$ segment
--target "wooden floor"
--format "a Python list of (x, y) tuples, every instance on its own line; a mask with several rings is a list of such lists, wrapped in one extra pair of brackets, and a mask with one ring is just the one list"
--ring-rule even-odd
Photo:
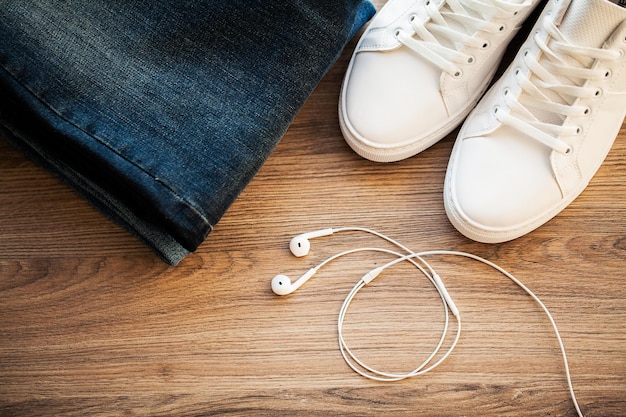
[[(298, 233), (327, 227), (364, 226), (386, 233), (416, 250), (441, 249), (464, 250), (487, 258), (511, 271), (538, 295), (554, 315), (567, 350), (574, 386), (583, 412), (588, 416), (626, 416), (626, 131), (623, 127), (610, 155), (585, 192), (554, 220), (528, 235), (506, 244), (488, 245), (473, 242), (459, 235), (448, 221), (443, 208), (442, 188), (447, 162), (456, 132), (420, 155), (398, 163), (378, 164), (361, 159), (347, 147), (339, 131), (336, 107), (340, 85), (353, 46), (352, 42), (303, 108), (275, 152), (200, 249), (174, 269), (165, 265), (137, 240), (103, 216), (53, 176), (33, 164), (0, 138), (0, 416), (122, 415), (173, 416), (233, 415), (304, 416), (573, 416), (575, 412), (567, 388), (564, 366), (551, 325), (536, 303), (505, 277), (477, 262), (449, 257), (430, 257), (460, 309), (464, 328), (457, 350), (441, 365), (427, 375), (392, 383), (373, 382), (354, 373), (343, 361), (337, 344), (337, 316), (343, 300), (356, 281), (368, 270), (391, 259), (383, 254), (356, 254), (334, 261), (292, 296), (279, 298), (270, 291), (270, 279), (280, 272), (295, 278), (333, 253), (361, 246), (385, 246), (374, 237), (358, 233), (344, 233), (314, 240), (312, 253), (307, 258), (295, 259), (288, 250), (289, 238)], [(391, 371), (410, 370), (427, 356), (442, 331), (443, 312), (431, 285), (406, 265), (382, 274), (357, 297), (346, 318), (344, 335), (357, 354), (369, 364)]]

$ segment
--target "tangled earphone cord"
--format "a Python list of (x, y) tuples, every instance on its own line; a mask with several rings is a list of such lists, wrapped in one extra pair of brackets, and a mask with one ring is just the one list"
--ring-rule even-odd
[[(377, 370), (367, 365), (352, 352), (343, 338), (343, 322), (348, 308), (354, 297), (361, 289), (376, 277), (370, 273), (366, 274), (354, 287), (345, 300), (339, 314), (338, 322), (339, 344), (341, 353), (347, 364), (356, 372), (367, 378), (380, 381), (395, 381), (423, 374), (431, 370), (444, 361), (451, 353), (456, 346), (460, 338), (460, 331), (461, 327), (460, 316), (457, 309), (451, 302), (443, 284), (437, 274), (427, 262), (418, 255), (410, 253), (406, 255), (395, 251), (382, 248), (364, 247), (344, 251), (332, 256), (321, 263), (315, 268), (318, 269), (340, 257), (358, 252), (371, 251), (391, 254), (402, 260), (410, 262), (428, 278), (438, 292), (441, 299), (445, 315), (444, 328), (437, 344), (429, 356), (415, 369), (407, 373), (402, 374), (390, 373)], [(447, 336), (449, 325), (449, 311), (452, 311), (457, 320), (457, 334), (451, 345), (441, 358), (429, 367), (424, 369), (439, 352)], [(382, 272), (382, 269), (376, 268), (377, 273)], [(418, 263), (414, 258), (418, 259), (422, 264)]]
[[(360, 375), (373, 380), (382, 381), (396, 381), (424, 374), (432, 370), (444, 361), (452, 352), (460, 339), (461, 329), (461, 320), (460, 313), (449, 294), (439, 275), (423, 257), (441, 255), (465, 257), (482, 263), (496, 270), (508, 278), (528, 294), (541, 308), (547, 316), (552, 326), (561, 351), (570, 395), (578, 415), (583, 416), (574, 391), (565, 348), (556, 323), (548, 308), (529, 288), (513, 275), (498, 265), (484, 258), (467, 252), (447, 250), (435, 250), (414, 252), (397, 241), (371, 229), (360, 227), (343, 227), (326, 229), (319, 234), (311, 234), (312, 237), (326, 236), (337, 232), (350, 231), (359, 231), (369, 233), (385, 240), (406, 252), (402, 253), (388, 249), (372, 247), (364, 247), (344, 251), (328, 258), (307, 273), (301, 283), (283, 294), (290, 293), (301, 285), (323, 266), (343, 256), (359, 252), (368, 251), (382, 252), (393, 255), (395, 259), (366, 273), (356, 284), (345, 299), (338, 317), (338, 335), (340, 352), (348, 366)], [(366, 364), (356, 356), (348, 346), (343, 336), (343, 323), (348, 309), (356, 294), (386, 269), (401, 262), (410, 262), (425, 276), (429, 279), (439, 293), (445, 312), (445, 321), (442, 336), (432, 352), (418, 367), (407, 373), (393, 373), (380, 371)], [(451, 311), (457, 320), (457, 332), (449, 348), (434, 363), (430, 363), (440, 351), (449, 329), (449, 311)], [(283, 284), (279, 279), (279, 285), (291, 285), (289, 281)]]

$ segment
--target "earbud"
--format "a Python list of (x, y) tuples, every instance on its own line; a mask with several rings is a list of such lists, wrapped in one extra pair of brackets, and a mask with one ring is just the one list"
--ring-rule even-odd
[(289, 246), (290, 250), (294, 256), (299, 257), (305, 256), (309, 253), (310, 247), (310, 243), (309, 239), (319, 237), (332, 235), (335, 230), (331, 228), (309, 232), (298, 235), (291, 239)]
[(279, 274), (274, 277), (271, 282), (271, 287), (273, 292), (277, 295), (286, 295), (290, 294), (296, 290), (301, 286), (317, 272), (318, 268), (312, 268), (299, 278), (296, 282), (292, 283), (290, 278), (285, 275)]

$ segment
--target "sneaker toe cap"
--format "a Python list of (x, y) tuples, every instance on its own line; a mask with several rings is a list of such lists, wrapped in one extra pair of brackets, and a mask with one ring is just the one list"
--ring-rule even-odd
[(406, 145), (420, 140), (420, 135), (425, 135), (439, 124), (443, 123), (448, 117), (443, 101), (439, 92), (439, 79), (440, 73), (408, 51), (401, 49), (387, 52), (361, 52), (356, 55), (351, 70), (348, 74), (344, 87), (342, 102), (344, 123), (354, 138), (369, 145), (392, 148)]
[(495, 240), (508, 240), (515, 237), (516, 230), (521, 230), (545, 217), (553, 207), (559, 205), (561, 198), (560, 190), (552, 174), (548, 149), (541, 144), (526, 140), (518, 140), (513, 132), (500, 132), (500, 134), (487, 137), (476, 137), (462, 140), (454, 156), (454, 165), (450, 200), (460, 221), (469, 229), (492, 236)]

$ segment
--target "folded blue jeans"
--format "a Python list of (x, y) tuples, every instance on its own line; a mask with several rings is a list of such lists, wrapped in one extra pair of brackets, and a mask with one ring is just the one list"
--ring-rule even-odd
[(0, 135), (67, 182), (95, 206), (136, 235), (172, 266), (197, 248), (264, 163), (309, 95), (338, 57), (348, 41), (376, 12), (370, 0), (28, 0), (0, 0)]

